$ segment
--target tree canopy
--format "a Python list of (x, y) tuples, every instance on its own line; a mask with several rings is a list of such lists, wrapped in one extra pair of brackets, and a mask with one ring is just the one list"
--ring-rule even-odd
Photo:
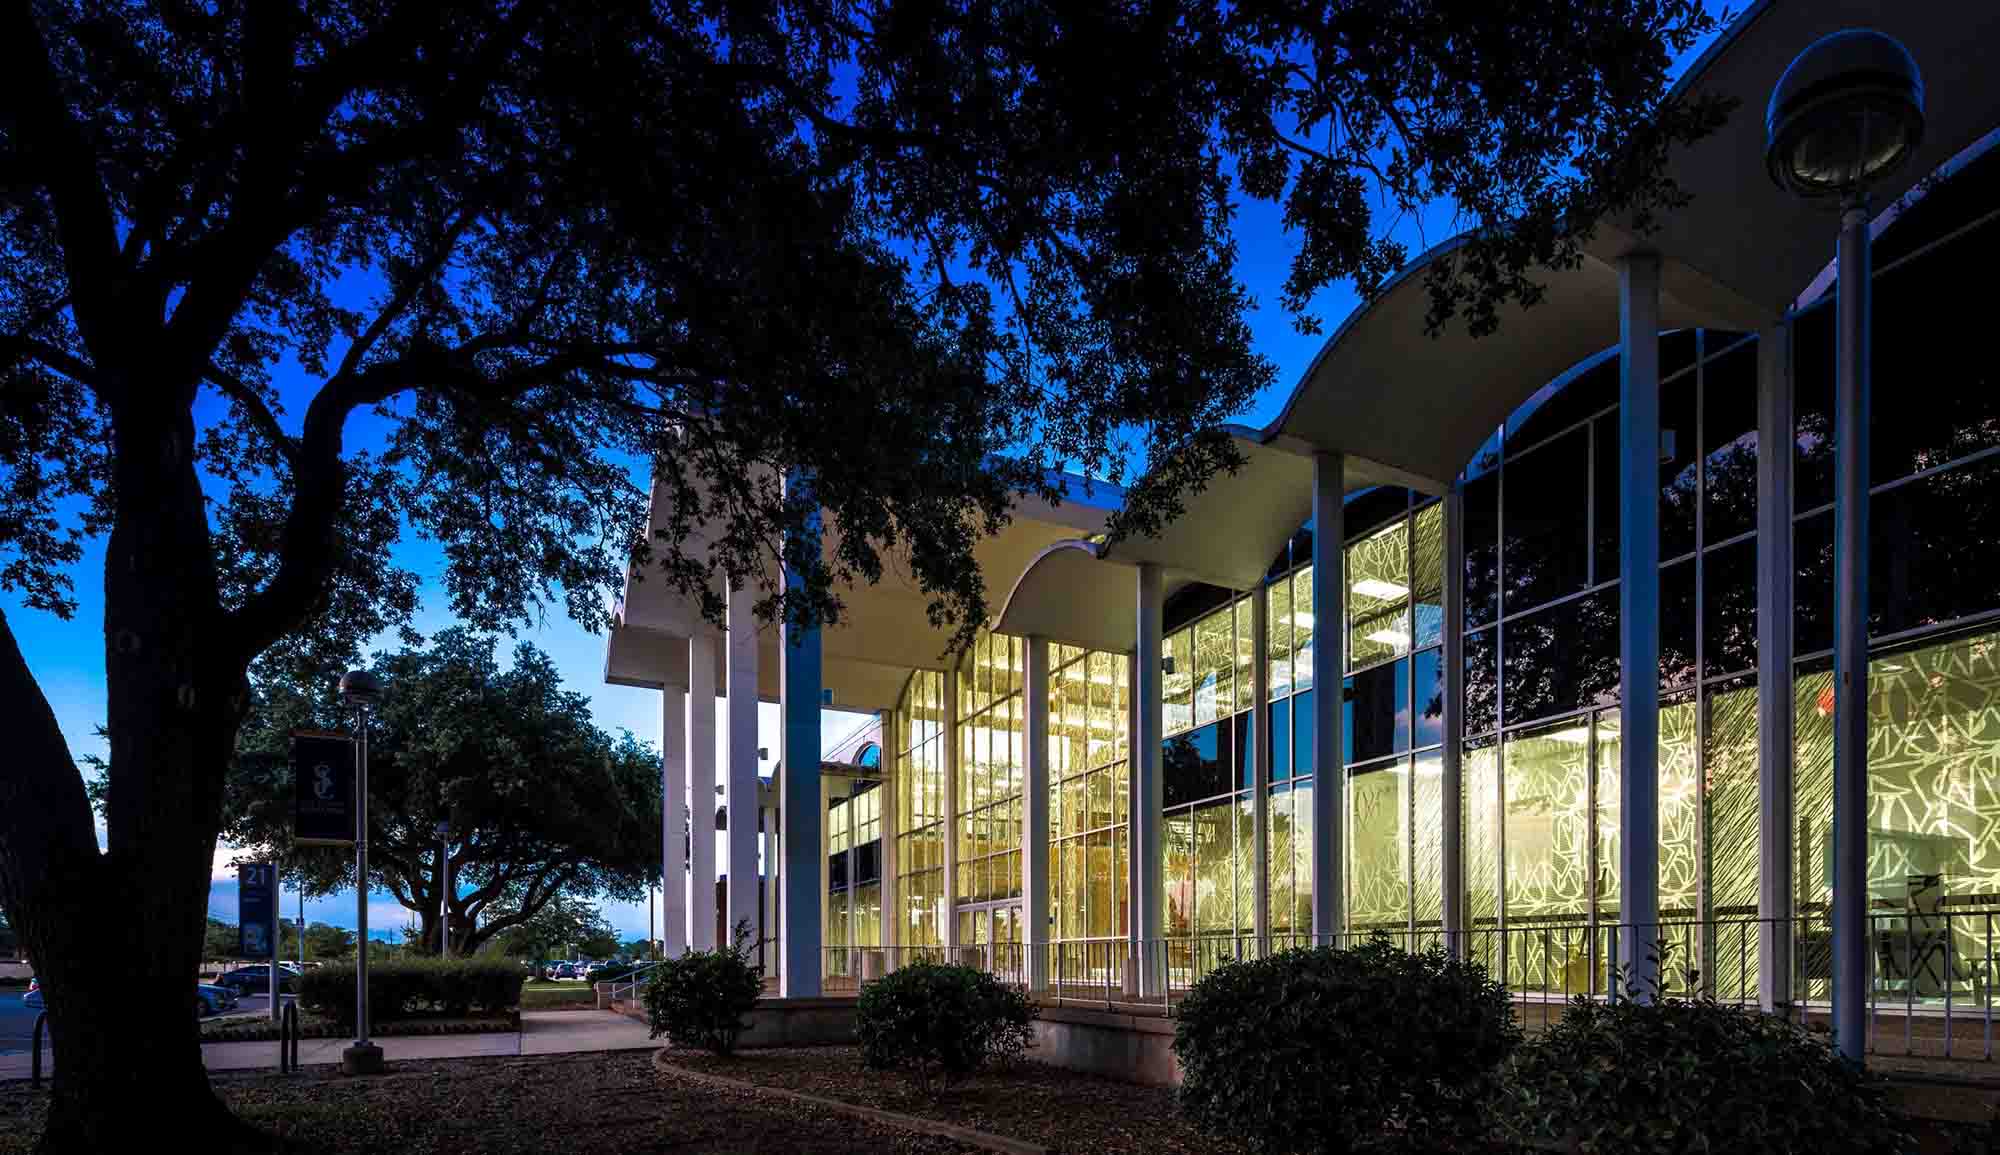
[[(1504, 302), (1535, 300), (1537, 268), (1578, 260), (1579, 239), (1606, 213), (1643, 221), (1680, 200), (1663, 160), (1720, 112), (1666, 98), (1669, 63), (1713, 25), (1695, 0), (1137, 4), (486, 0), (15, 0), (0, 12), (0, 588), (34, 611), (72, 614), (85, 543), (102, 538), (107, 761), (103, 852), (73, 757), (5, 619), (0, 619), (0, 692), (22, 718), (0, 776), (0, 897), (41, 968), (63, 1053), (43, 1144), (53, 1150), (113, 1149), (145, 1142), (143, 1097), (160, 1095), (226, 1146), (233, 1125), (207, 1087), (184, 1002), (251, 664), (320, 677), (352, 663), (365, 639), (410, 622), (419, 584), (394, 547), (427, 538), (448, 610), (479, 630), (538, 620), (552, 608), (599, 626), (630, 559), (721, 613), (721, 572), (755, 587), (761, 614), (836, 617), (842, 590), (899, 560), (962, 640), (985, 615), (986, 590), (970, 550), (1024, 492), (1056, 497), (1052, 466), (1127, 485), (1113, 534), (1152, 530), (1237, 453), (1220, 427), (1274, 377), (1249, 340), (1233, 213), (1244, 197), (1278, 204), (1295, 248), (1281, 304), (1309, 331), (1316, 291), (1341, 279), (1376, 289), (1407, 256), (1394, 224), (1437, 200), (1479, 234), (1429, 271), (1433, 324), (1491, 328)], [(130, 910), (108, 951), (80, 903), (110, 895)], [(820, 511), (838, 531), (830, 559), (791, 533)], [(114, 980), (131, 995), (113, 1010), (86, 997)], [(669, 511), (648, 532), (648, 471)], [(780, 601), (780, 555), (801, 583)]]
[(539, 960), (558, 957), (570, 952), (582, 952), (584, 944), (598, 945), (607, 939), (615, 940), (615, 933), (596, 905), (572, 895), (558, 895), (531, 915), (517, 919), (510, 916), (521, 913), (519, 908), (502, 901), (497, 917), (507, 923), (506, 928), (490, 940), (494, 948), (509, 957)]
[[(505, 668), (498, 660), (496, 638), (448, 628), (424, 646), (378, 656), (372, 667), (393, 690), (374, 714), (370, 742), (369, 879), (418, 916), (419, 940), (435, 951), (440, 895), (437, 822), (450, 823), (452, 953), (473, 953), (494, 934), (528, 923), (556, 899), (641, 898), (659, 871), (659, 753), (626, 733), (614, 738), (593, 725), (588, 697), (565, 687), (547, 655), (523, 643)], [(353, 887), (353, 854), (345, 849), (291, 845), (290, 730), (339, 727), (343, 713), (324, 677), (303, 685), (289, 679), (259, 679), (225, 789), (225, 838), (252, 859), (276, 861), (313, 896)]]

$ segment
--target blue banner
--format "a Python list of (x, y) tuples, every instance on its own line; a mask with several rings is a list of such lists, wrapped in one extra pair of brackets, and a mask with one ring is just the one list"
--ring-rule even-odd
[(254, 959), (275, 958), (275, 930), (277, 915), (278, 884), (276, 867), (271, 864), (246, 864), (239, 866), (239, 955)]
[(290, 760), (294, 784), (294, 843), (301, 845), (352, 845), (356, 839), (355, 754), (351, 737), (333, 733), (296, 731), (291, 734)]

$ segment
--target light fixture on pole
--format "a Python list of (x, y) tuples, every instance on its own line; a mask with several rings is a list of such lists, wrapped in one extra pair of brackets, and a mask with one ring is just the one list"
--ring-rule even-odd
[(367, 905), (368, 887), (368, 795), (367, 780), (368, 758), (368, 720), (371, 707), (382, 697), (381, 681), (365, 670), (352, 670), (340, 677), (339, 691), (344, 703), (355, 708), (356, 746), (356, 842), (357, 964), (356, 989), (356, 1039), (342, 1054), (342, 1070), (349, 1075), (379, 1073), (383, 1067), (383, 1051), (370, 1041), (368, 994), (369, 958)]
[(451, 832), (449, 821), (441, 820), (435, 826), (435, 834), (439, 841), (440, 859), (440, 957), (449, 957), (449, 912), (451, 892), (451, 881), (448, 854), (448, 846)]
[(1870, 29), (1851, 29), (1825, 36), (1795, 57), (1773, 90), (1767, 110), (1766, 165), (1777, 185), (1801, 197), (1831, 200), (1839, 209), (1835, 499), (1835, 592), (1834, 875), (1832, 891), (1832, 1007), (1836, 1050), (1852, 1062), (1862, 1062), (1869, 939), (1867, 900), (1868, 461), (1870, 406), (1871, 279), (1869, 197), (1872, 186), (1905, 164), (1923, 140), (1925, 95), (1919, 70), (1905, 48), (1893, 38)]

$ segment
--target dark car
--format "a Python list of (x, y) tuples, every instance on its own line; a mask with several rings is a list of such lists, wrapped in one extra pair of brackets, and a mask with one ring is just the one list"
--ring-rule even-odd
[[(271, 981), (269, 964), (257, 964), (237, 968), (224, 973), (216, 979), (217, 984), (229, 987), (245, 995), (268, 993)], [(279, 989), (282, 994), (296, 991), (297, 972), (288, 965), (281, 964), (279, 970)]]

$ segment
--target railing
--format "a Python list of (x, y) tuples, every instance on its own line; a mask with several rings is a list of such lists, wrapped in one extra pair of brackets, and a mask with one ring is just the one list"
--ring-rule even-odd
[[(1051, 1004), (1170, 1014), (1194, 984), (1220, 967), (1295, 948), (1356, 945), (1380, 937), (1408, 951), (1451, 946), (1453, 937), (1435, 927), (1358, 928), (1343, 934), (1201, 935), (1154, 940), (1096, 939), (1049, 943), (903, 947), (828, 947), (823, 950), (822, 987), (829, 993), (854, 992), (867, 981), (913, 961), (953, 961), (985, 970)], [(2000, 989), (2000, 908), (1946, 906), (1929, 913), (1904, 910), (1869, 915), (1866, 1013), (1868, 1050), (1878, 1054), (1993, 1059), (1995, 1005)], [(1657, 960), (1659, 995), (1705, 999), (1736, 1007), (1773, 1009), (1798, 1022), (1821, 1027), (1831, 1018), (1832, 932), (1825, 912), (1813, 911), (1788, 920), (1662, 918), (1641, 958)], [(1465, 956), (1482, 963), (1516, 998), (1517, 1013), (1532, 1024), (1553, 1019), (1571, 998), (1604, 999), (1627, 993), (1634, 977), (1622, 967), (1620, 949), (1635, 932), (1630, 924), (1580, 917), (1511, 921), (1504, 926), (1478, 922), (1454, 937)]]
[(621, 979), (612, 981), (609, 993), (609, 1000), (630, 999), (639, 986), (650, 979), (648, 972), (658, 965), (657, 960), (636, 965), (633, 970)]

